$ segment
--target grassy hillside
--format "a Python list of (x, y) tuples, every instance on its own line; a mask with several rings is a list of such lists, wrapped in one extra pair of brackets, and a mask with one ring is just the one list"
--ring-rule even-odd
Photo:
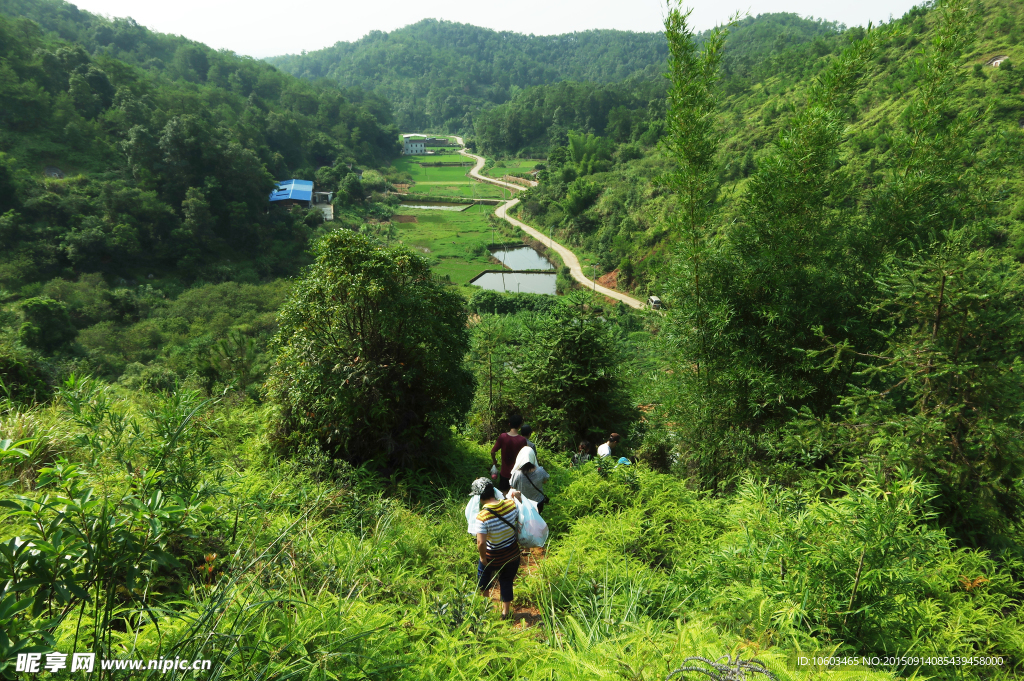
[[(484, 244), (515, 233), (482, 211), (442, 213), (401, 208), (391, 189), (434, 169), (361, 161), (355, 122), (372, 119), (393, 149), (397, 131), (335, 88), (254, 66), (283, 86), (271, 96), (193, 80), (143, 57), (86, 47), (97, 26), (66, 7), (45, 31), (26, 18), (1, 19), (3, 110), (0, 348), (0, 678), (19, 678), (17, 654), (93, 652), (102, 660), (209, 659), (216, 679), (736, 679), (702, 660), (741, 659), (781, 680), (918, 678), (999, 680), (1019, 677), (1024, 660), (1022, 596), (1024, 477), (1024, 267), (1017, 256), (1019, 152), (1016, 4), (945, 0), (873, 32), (846, 31), (792, 45), (755, 31), (752, 51), (772, 49), (771, 60), (730, 56), (721, 32), (694, 35), (675, 6), (667, 16), (668, 86), (661, 108), (610, 129), (526, 127), (531, 144), (554, 143), (540, 169), (541, 187), (521, 194), (523, 216), (618, 272), (620, 285), (663, 294), (665, 310), (635, 310), (559, 284), (562, 296), (468, 292), (457, 286), (485, 263)], [(513, 413), (526, 417), (549, 480), (548, 546), (524, 558), (508, 623), (474, 584), (477, 554), (464, 517), (470, 483), (490, 468), (489, 446)], [(272, 143), (289, 173), (309, 167), (317, 183), (336, 189), (337, 224), (323, 226), (319, 212), (266, 210)], [(76, 139), (80, 176), (41, 179), (45, 155)], [(623, 435), (614, 458), (569, 465), (582, 442), (601, 443), (613, 432)], [(308, 134), (335, 135), (335, 160), (321, 166)], [(499, 111), (508, 113), (547, 100), (524, 92)], [(514, 148), (502, 148), (506, 169), (532, 167)], [(97, 675), (155, 678), (163, 671), (104, 671)], [(305, 123), (304, 133), (275, 137), (286, 120)], [(459, 169), (436, 180), (461, 191)], [(239, 80), (247, 65), (223, 54)], [(581, 88), (552, 86), (567, 97), (584, 97)], [(800, 657), (856, 660), (801, 664)]]
[[(72, 559), (59, 580), (78, 574), (104, 598), (38, 593), (34, 612), (58, 624), (38, 631), (26, 619), (5, 617), (5, 634), (42, 643), (42, 649), (99, 651), (101, 657), (210, 659), (221, 678), (356, 678), (439, 679), (512, 674), (566, 679), (663, 678), (690, 656), (758, 658), (780, 681), (822, 678), (823, 667), (795, 665), (797, 654), (920, 653), (1003, 655), (1006, 667), (926, 667), (932, 678), (1008, 678), (1020, 657), (1012, 575), (982, 554), (955, 548), (941, 532), (926, 528), (928, 489), (903, 478), (868, 483), (829, 500), (827, 475), (793, 491), (747, 480), (729, 499), (713, 499), (690, 490), (684, 481), (640, 467), (599, 474), (593, 464), (570, 470), (554, 452), (542, 450), (541, 457), (552, 473), (551, 543), (544, 560), (522, 577), (517, 589), (517, 626), (499, 622), (485, 599), (473, 596), (474, 549), (464, 527), (465, 485), (490, 463), (482, 447), (458, 438), (448, 443), (448, 455), (414, 477), (389, 480), (343, 466), (330, 475), (309, 461), (281, 461), (268, 454), (263, 409), (233, 398), (205, 402), (194, 392), (134, 395), (87, 382), (65, 387), (53, 403), (28, 409), (0, 402), (0, 428), (15, 438), (37, 438), (25, 453), (5, 452), (2, 474), (22, 480), (1, 491), (6, 513), (47, 493), (51, 501), (82, 498), (89, 490), (101, 502), (71, 516), (54, 507), (40, 507), (30, 516), (6, 515), (3, 533), (41, 547), (56, 541)], [(176, 469), (160, 479), (125, 475), (156, 463), (167, 427), (178, 429)], [(826, 673), (825, 678), (885, 679), (912, 672), (913, 666), (857, 667)], [(140, 424), (140, 436), (118, 446), (106, 430), (124, 418)], [(110, 599), (139, 560), (148, 566), (113, 603)], [(95, 536), (87, 528), (104, 512), (112, 534)], [(35, 515), (69, 539), (45, 536), (30, 522)], [(143, 531), (131, 526), (134, 512), (161, 519)], [(4, 676), (14, 678), (6, 647), (0, 650)], [(856, 580), (858, 612), (844, 615)], [(168, 501), (149, 498), (159, 488)], [(139, 544), (121, 543), (134, 534)]]

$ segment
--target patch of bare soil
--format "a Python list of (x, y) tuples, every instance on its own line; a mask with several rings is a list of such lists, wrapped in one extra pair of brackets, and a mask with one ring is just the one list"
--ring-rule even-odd
[(401, 223), (417, 223), (418, 221), (417, 216), (411, 215), (393, 215), (392, 218), (393, 221)]
[(597, 283), (600, 285), (610, 289), (617, 290), (618, 268), (609, 273), (597, 278)]

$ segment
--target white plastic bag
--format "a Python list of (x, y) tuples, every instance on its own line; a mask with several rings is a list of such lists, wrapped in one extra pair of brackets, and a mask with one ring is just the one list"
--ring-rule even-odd
[(546, 543), (549, 532), (548, 526), (539, 513), (537, 502), (524, 497), (518, 504), (520, 526), (519, 539), (521, 546), (528, 548), (542, 547)]
[[(467, 532), (472, 535), (476, 535), (475, 529), (477, 522), (476, 518), (481, 508), (479, 494), (471, 497), (465, 510), (465, 515), (467, 522)], [(500, 490), (495, 488), (494, 491), (495, 498), (500, 501), (504, 499), (503, 495)]]

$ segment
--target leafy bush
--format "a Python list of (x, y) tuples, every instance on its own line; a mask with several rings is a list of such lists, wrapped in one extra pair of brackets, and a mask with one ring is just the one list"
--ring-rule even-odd
[(64, 304), (50, 298), (37, 297), (24, 300), (20, 305), (25, 321), (19, 329), (19, 338), (27, 346), (48, 353), (54, 352), (73, 341), (77, 333)]
[(550, 310), (558, 303), (555, 297), (547, 295), (524, 293), (504, 293), (483, 289), (475, 292), (468, 302), (469, 309), (479, 314), (514, 314), (522, 311), (543, 312)]
[(364, 193), (375, 192), (384, 192), (387, 182), (383, 175), (379, 172), (375, 170), (365, 170), (362, 175), (361, 182)]
[(566, 196), (561, 205), (568, 217), (577, 217), (587, 209), (595, 202), (601, 191), (600, 187), (590, 180), (581, 177), (573, 180), (569, 183)]
[(461, 364), (470, 343), (462, 297), (436, 281), (425, 261), (402, 247), (387, 247), (349, 231), (337, 231), (322, 238), (313, 249), (316, 257), (280, 314), (280, 329), (274, 342), (280, 350), (269, 381), (268, 393), (278, 409), (276, 438), (282, 447), (315, 444), (333, 456), (357, 463), (373, 460), (379, 464), (409, 463), (428, 454), (431, 441), (435, 442), (463, 419), (473, 391), (472, 376)]
[(973, 545), (1005, 546), (1014, 532), (1011, 524), (1024, 507), (1024, 497), (1018, 484), (1024, 451), (1020, 425), (1024, 422), (1024, 390), (1019, 375), (1024, 345), (1020, 311), (1024, 300), (1024, 268), (1012, 259), (988, 250), (974, 250), (970, 233), (959, 230), (946, 234), (946, 240), (905, 259), (893, 258), (877, 279), (882, 294), (865, 305), (886, 345), (871, 352), (856, 350), (851, 342), (827, 343), (828, 367), (834, 374), (839, 366), (859, 377), (860, 386), (842, 399), (832, 419), (812, 419), (807, 411), (788, 428), (783, 448), (827, 461), (852, 460), (877, 468), (908, 466), (936, 488), (942, 523)]
[[(45, 284), (42, 290), (43, 295), (64, 303), (73, 321), (79, 329), (102, 321), (112, 320), (122, 322), (138, 321), (141, 308), (147, 305), (140, 301), (133, 290), (124, 288), (111, 290), (99, 273), (82, 274), (76, 282), (70, 282), (63, 279), (55, 279)], [(143, 291), (143, 298), (147, 297)]]
[(0, 388), (9, 399), (24, 403), (43, 401), (48, 398), (51, 392), (44, 369), (37, 356), (27, 349), (3, 338), (0, 342)]
[(776, 488), (762, 482), (746, 481), (724, 519), (730, 528), (705, 550), (695, 555), (679, 574), (687, 588), (695, 590), (693, 603), (722, 625), (738, 632), (767, 633), (778, 642), (812, 636), (820, 640), (844, 640), (851, 651), (877, 654), (913, 650), (944, 650), (959, 655), (1003, 655), (1015, 661), (1022, 659), (1018, 596), (1011, 574), (1020, 564), (1008, 555), (997, 562), (985, 552), (957, 548), (944, 531), (928, 524), (936, 515), (928, 504), (935, 490), (904, 471), (897, 471), (892, 480), (867, 480), (856, 488), (841, 487), (835, 500), (822, 499), (813, 488), (810, 495)]
[(577, 293), (566, 297), (546, 314), (537, 315), (531, 325), (523, 330), (520, 350), (509, 361), (507, 397), (537, 429), (538, 438), (563, 449), (574, 449), (579, 440), (600, 435), (628, 421), (629, 400), (620, 377), (615, 370), (618, 360), (607, 322), (585, 306), (590, 294)]
[[(529, 598), (544, 599), (562, 610), (619, 621), (647, 617), (668, 619), (685, 614), (764, 646), (778, 645), (820, 651), (836, 645), (844, 652), (875, 655), (938, 650), (966, 656), (1002, 655), (1011, 667), (1022, 660), (1020, 599), (1013, 576), (1020, 561), (1008, 553), (996, 560), (986, 552), (959, 548), (944, 531), (929, 524), (937, 515), (929, 504), (936, 490), (904, 471), (896, 471), (891, 480), (867, 480), (856, 487), (843, 486), (827, 476), (801, 490), (786, 490), (761, 481), (745, 480), (734, 497), (715, 501), (688, 489), (682, 481), (637, 466), (619, 467), (602, 479), (591, 463), (581, 468), (556, 472), (548, 486), (554, 502), (545, 515), (554, 533), (548, 560), (541, 565), (542, 579), (528, 582)], [(622, 477), (623, 472), (635, 475), (640, 487), (635, 492)]]
[(227, 337), (219, 340), (211, 348), (208, 367), (209, 371), (225, 382), (245, 393), (251, 384), (260, 378), (266, 367), (258, 349), (256, 339), (247, 336), (237, 330), (232, 330)]
[(40, 470), (36, 486), (42, 493), (37, 497), (16, 496), (1, 503), (11, 511), (8, 518), (23, 521), (22, 534), (0, 544), (0, 578), (4, 583), (0, 599), (5, 605), (0, 616), (0, 625), (7, 634), (0, 641), (0, 662), (6, 667), (16, 652), (52, 649), (52, 628), (89, 604), (94, 614), (83, 631), (81, 618), (76, 618), (75, 637), (95, 651), (109, 651), (109, 635), (113, 627), (127, 624), (126, 614), (119, 605), (122, 600), (142, 606), (146, 601), (153, 577), (159, 569), (178, 567), (178, 561), (166, 550), (170, 536), (179, 531), (193, 509), (180, 500), (154, 492), (160, 473), (153, 469), (130, 482), (128, 490), (115, 502), (95, 494), (80, 466), (64, 460)]
[(357, 175), (353, 173), (345, 176), (340, 182), (335, 202), (338, 207), (344, 207), (352, 205), (362, 201), (365, 197), (366, 193)]
[(134, 362), (127, 365), (119, 380), (120, 384), (131, 390), (136, 390), (146, 392), (163, 392), (173, 390), (179, 378), (173, 371), (162, 365), (144, 365), (139, 362)]

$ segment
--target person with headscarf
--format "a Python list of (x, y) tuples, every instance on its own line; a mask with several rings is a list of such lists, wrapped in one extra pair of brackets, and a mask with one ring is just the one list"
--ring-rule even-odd
[(509, 619), (511, 615), (511, 605), (513, 598), (513, 583), (520, 564), (520, 549), (518, 539), (518, 510), (515, 499), (521, 498), (520, 492), (511, 488), (506, 498), (498, 500), (493, 482), (486, 478), (479, 478), (472, 483), (471, 494), (479, 497), (480, 510), (470, 530), (475, 535), (479, 557), (478, 564), (478, 589), (486, 595), (495, 580), (499, 582), (502, 619)]
[[(519, 452), (511, 473), (510, 484), (527, 498), (537, 502), (539, 511), (542, 511), (547, 498), (543, 491), (544, 484), (550, 479), (550, 475), (539, 465), (535, 449), (528, 440), (528, 446), (522, 448)], [(528, 425), (522, 427), (521, 434), (528, 439), (532, 433), (532, 428)]]

